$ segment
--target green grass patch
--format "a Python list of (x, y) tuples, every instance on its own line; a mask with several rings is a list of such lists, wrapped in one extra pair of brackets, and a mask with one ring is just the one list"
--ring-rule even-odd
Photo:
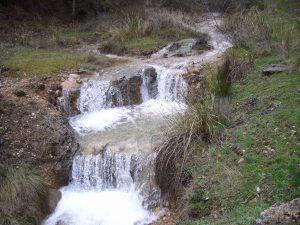
[(42, 50), (27, 48), (21, 48), (12, 52), (12, 55), (3, 61), (3, 66), (11, 70), (16, 71), (21, 71), (26, 76), (40, 76), (46, 74), (56, 73), (61, 71), (68, 70), (75, 68), (77, 61), (75, 57), (67, 53), (62, 51), (46, 50)]
[(5, 165), (0, 162), (0, 180), (1, 178), (0, 187), (0, 224), (11, 225), (19, 225), (36, 224), (40, 224), (42, 220), (48, 212), (48, 208), (46, 203), (48, 195), (48, 186), (42, 178), (37, 174), (25, 166), (21, 166)]
[(119, 54), (129, 54), (146, 55), (150, 54), (168, 44), (172, 42), (187, 38), (196, 37), (195, 33), (187, 32), (183, 32), (172, 30), (165, 30), (158, 33), (140, 37), (130, 37), (132, 36), (124, 37), (109, 37), (105, 40), (101, 46), (102, 51), (110, 53)]
[[(218, 208), (222, 213), (222, 218), (218, 220), (212, 220), (208, 217), (190, 224), (251, 224), (259, 217), (259, 213), (267, 206), (279, 202), (286, 202), (300, 196), (300, 173), (296, 171), (300, 161), (300, 153), (299, 138), (300, 128), (299, 123), (300, 113), (300, 96), (298, 90), (300, 86), (300, 72), (297, 68), (294, 72), (276, 74), (266, 77), (262, 76), (261, 70), (264, 65), (271, 63), (282, 63), (281, 57), (271, 56), (255, 60), (255, 68), (247, 77), (240, 82), (234, 83), (232, 90), (232, 118), (243, 118), (244, 123), (234, 127), (225, 129), (221, 145), (217, 144), (210, 146), (208, 155), (201, 153), (202, 159), (194, 164), (202, 166), (193, 168), (195, 178), (200, 177), (206, 192), (210, 193), (211, 199), (205, 203), (205, 208)], [(256, 98), (256, 103), (249, 107), (249, 100)], [(198, 204), (193, 200), (191, 207)], [(239, 163), (240, 158), (245, 159)]]
[(253, 203), (239, 205), (232, 211), (227, 214), (226, 218), (218, 219), (220, 220), (205, 219), (188, 223), (186, 224), (191, 225), (225, 225), (229, 224), (244, 225), (252, 224), (254, 220), (258, 218), (261, 212), (268, 207), (268, 204), (261, 202), (251, 202)]
[(0, 62), (2, 66), (9, 69), (12, 75), (18, 74), (18, 76), (25, 77), (27, 76), (41, 78), (45, 75), (53, 74), (58, 73), (64, 71), (71, 71), (75, 69), (82, 69), (90, 71), (98, 71), (106, 67), (114, 66), (115, 64), (124, 62), (124, 60), (118, 59), (112, 59), (105, 56), (92, 53), (85, 54), (81, 54), (77, 52), (71, 52), (56, 50), (46, 50), (27, 48), (5, 49), (1, 48), (1, 53)]

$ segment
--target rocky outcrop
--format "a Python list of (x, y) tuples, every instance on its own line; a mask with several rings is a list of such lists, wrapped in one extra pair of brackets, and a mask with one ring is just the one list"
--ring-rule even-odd
[[(36, 81), (24, 78), (16, 81), (14, 78), (0, 77), (0, 92), (2, 96), (0, 103), (0, 162), (17, 165), (24, 163), (41, 174), (46, 181), (54, 187), (59, 187), (66, 184), (69, 179), (69, 174), (72, 163), (72, 158), (78, 147), (75, 141), (73, 132), (70, 128), (66, 119), (54, 105), (48, 101), (47, 93), (58, 88), (63, 77), (58, 75), (50, 78), (46, 78), (41, 81), (45, 87), (43, 89), (34, 87), (41, 86)], [(14, 90), (23, 90), (27, 94), (21, 98), (14, 94)]]
[(164, 54), (164, 57), (172, 57), (176, 56), (179, 57), (183, 57), (198, 54), (205, 50), (211, 49), (210, 48), (209, 44), (208, 46), (209, 36), (205, 34), (202, 34), (199, 38), (193, 39), (186, 39), (176, 42), (172, 44), (167, 48), (168, 52)]
[(261, 213), (261, 218), (256, 221), (256, 225), (263, 225), (284, 224), (300, 224), (300, 198), (298, 198), (288, 203), (279, 205), (277, 204), (273, 206)]
[(266, 76), (267, 76), (278, 73), (287, 72), (291, 69), (290, 68), (288, 65), (282, 64), (272, 64), (265, 66), (262, 71), (262, 74)]
[(123, 78), (111, 81), (111, 86), (116, 90), (111, 94), (113, 106), (111, 107), (116, 107), (121, 105), (118, 105), (118, 94), (121, 94), (119, 95), (122, 99), (122, 105), (124, 106), (133, 105), (141, 103), (141, 95), (140, 88), (142, 84), (142, 81), (141, 76), (138, 75), (127, 78)]
[(79, 114), (79, 112), (77, 104), (77, 99), (79, 98), (80, 92), (80, 88), (83, 81), (87, 79), (88, 78), (81, 78), (81, 76), (77, 74), (70, 74), (68, 79), (61, 84), (62, 88), (62, 97), (60, 101), (60, 105), (62, 110), (62, 112), (64, 112), (69, 116)]

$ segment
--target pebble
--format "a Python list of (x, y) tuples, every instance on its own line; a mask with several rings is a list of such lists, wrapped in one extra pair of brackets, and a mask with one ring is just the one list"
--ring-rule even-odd
[(241, 158), (238, 162), (238, 164), (240, 164), (244, 162), (244, 158)]

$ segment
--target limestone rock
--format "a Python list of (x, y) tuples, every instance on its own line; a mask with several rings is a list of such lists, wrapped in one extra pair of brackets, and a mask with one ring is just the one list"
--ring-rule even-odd
[(266, 76), (273, 75), (271, 74), (286, 72), (290, 70), (290, 67), (288, 65), (280, 64), (270, 64), (266, 66), (265, 66), (262, 71), (262, 74)]
[(275, 205), (273, 206), (261, 213), (261, 215), (260, 219), (256, 220), (256, 225), (261, 225), (282, 224), (300, 224), (300, 198), (297, 198), (288, 203), (279, 205)]

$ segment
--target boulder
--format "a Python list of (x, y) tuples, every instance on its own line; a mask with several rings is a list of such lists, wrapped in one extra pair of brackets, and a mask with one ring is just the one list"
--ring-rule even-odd
[(300, 224), (300, 198), (297, 198), (288, 203), (278, 205), (278, 204), (274, 205), (268, 209), (261, 213), (261, 215), (260, 219), (256, 220), (256, 225), (261, 225), (282, 224)]
[(62, 195), (60, 191), (53, 189), (52, 188), (49, 192), (48, 199), (48, 205), (50, 212), (53, 212), (55, 209), (58, 203), (61, 199)]
[(205, 34), (202, 34), (199, 38), (189, 39), (185, 39), (174, 43), (169, 46), (167, 50), (169, 51), (163, 56), (168, 57), (176, 56), (179, 57), (183, 57), (199, 53), (199, 51), (202, 51), (210, 48), (208, 44), (209, 37)]
[[(142, 99), (140, 89), (142, 82), (141, 76), (137, 75), (136, 76), (128, 77), (130, 78), (125, 77), (115, 80), (111, 81), (111, 86), (112, 88), (109, 93), (111, 97), (113, 103), (112, 107), (124, 106), (133, 105), (141, 103)], [(121, 97), (122, 98), (122, 102), (121, 100), (122, 105), (120, 105), (120, 101), (117, 99)]]
[(262, 73), (265, 76), (267, 76), (278, 73), (286, 72), (290, 70), (290, 67), (288, 65), (282, 64), (271, 64), (267, 65), (263, 68)]

